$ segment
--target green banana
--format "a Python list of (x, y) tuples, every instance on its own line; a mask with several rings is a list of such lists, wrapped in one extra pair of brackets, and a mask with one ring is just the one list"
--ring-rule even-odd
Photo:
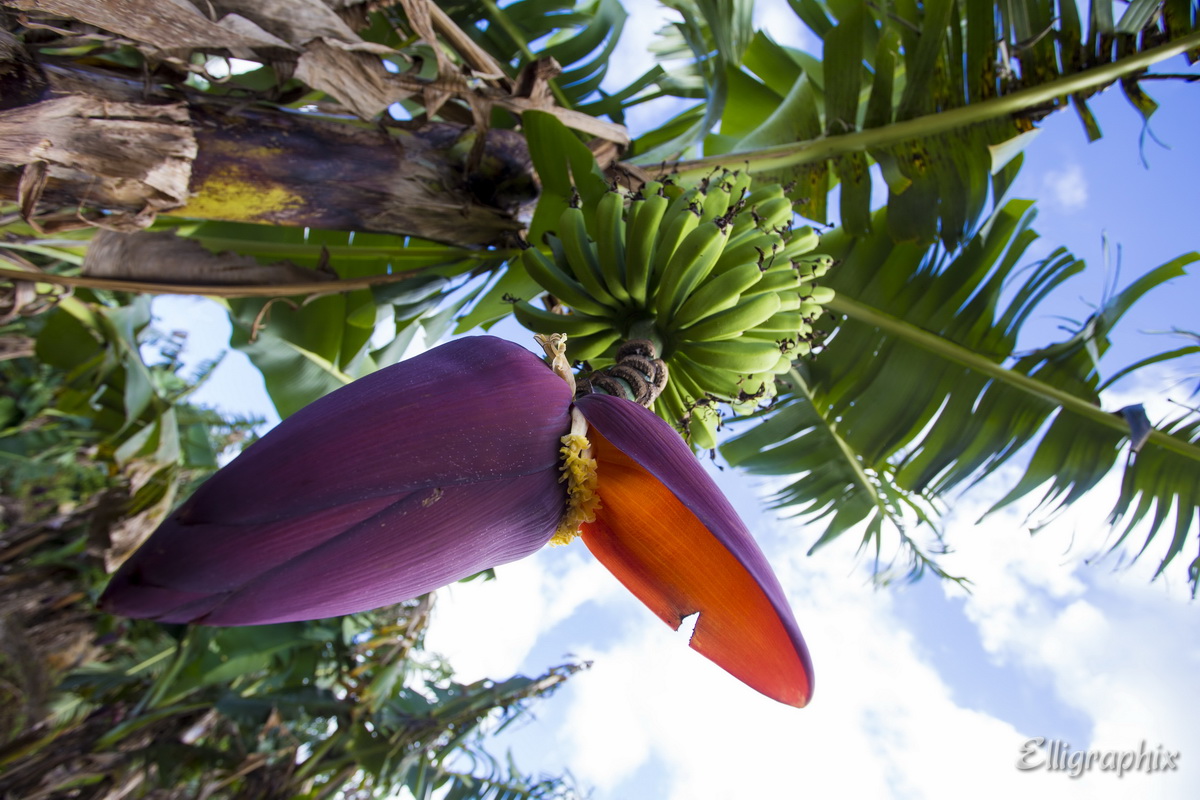
[(557, 333), (567, 333), (569, 338), (580, 337), (612, 329), (612, 324), (608, 319), (580, 314), (561, 314), (552, 312), (525, 301), (519, 301), (513, 305), (514, 316), (523, 325), (534, 332), (546, 334)]
[(751, 230), (736, 239), (731, 237), (713, 268), (714, 274), (721, 274), (727, 270), (746, 264), (759, 264), (760, 260), (765, 264), (785, 245), (778, 233)]
[(780, 304), (779, 296), (774, 293), (766, 293), (752, 296), (740, 302), (732, 308), (716, 313), (681, 331), (681, 335), (691, 341), (710, 341), (730, 339), (740, 336), (747, 330), (757, 326), (771, 317), (778, 311)]
[(588, 234), (585, 214), (581, 208), (568, 206), (560, 215), (558, 233), (568, 265), (575, 277), (594, 299), (614, 308), (619, 305), (615, 299), (602, 284), (601, 273), (597, 251)]
[(791, 290), (797, 290), (800, 286), (802, 280), (796, 271), (789, 267), (782, 269), (773, 269), (766, 272), (760, 281), (747, 290), (746, 294), (751, 294), (783, 292)]
[(711, 451), (717, 447), (716, 432), (720, 423), (720, 416), (713, 404), (707, 404), (694, 405), (690, 410), (688, 429), (689, 439), (689, 444), (702, 451)]
[(656, 401), (656, 413), (663, 419), (669, 422), (674, 427), (678, 427), (682, 422), (687, 412), (687, 407), (672, 380), (668, 381)]
[(656, 251), (662, 239), (663, 233), (676, 224), (689, 212), (698, 217), (700, 206), (694, 201), (698, 196), (698, 191), (694, 188), (685, 191), (673, 184), (666, 184), (663, 190), (663, 194), (668, 200), (668, 206), (659, 224), (656, 239)]
[(740, 395), (745, 374), (709, 367), (696, 362), (685, 354), (677, 351), (669, 361), (672, 378), (679, 373), (686, 374), (700, 395), (712, 395), (727, 401)]
[(792, 349), (785, 353), (781, 353), (779, 360), (770, 372), (776, 375), (786, 374), (792, 368), (794, 356)]
[(664, 183), (657, 181), (649, 181), (641, 185), (639, 192), (645, 199), (656, 194), (661, 194), (665, 187)]
[(605, 193), (598, 202), (596, 212), (596, 225), (597, 233), (596, 242), (599, 267), (605, 286), (618, 303), (629, 304), (631, 297), (626, 287), (625, 243), (624, 199), (618, 190)]
[(783, 247), (779, 250), (778, 255), (784, 259), (793, 260), (812, 251), (819, 243), (819, 235), (808, 226), (793, 230)]
[(568, 336), (567, 345), (567, 357), (573, 362), (590, 360), (598, 358), (617, 342), (620, 338), (620, 332), (611, 329), (604, 332), (572, 338)]
[(802, 298), (798, 312), (809, 320), (816, 320), (823, 314), (825, 309), (820, 303), (812, 302)]
[(832, 257), (825, 255), (815, 255), (797, 259), (793, 259), (793, 264), (801, 276), (807, 279), (818, 278), (823, 277), (834, 263)]
[(755, 207), (755, 212), (758, 218), (758, 227), (762, 230), (790, 229), (794, 212), (791, 200), (786, 197), (777, 197), (769, 200)]
[(752, 177), (748, 170), (739, 170), (728, 174), (732, 177), (732, 183), (730, 189), (731, 197), (734, 205), (740, 203), (744, 200), (744, 195), (748, 195), (751, 191)]
[(715, 266), (712, 274), (686, 299), (669, 322), (674, 329), (685, 328), (710, 315), (735, 306), (741, 298), (741, 295), (760, 280), (763, 273), (753, 262), (736, 267), (717, 276)]
[(756, 327), (745, 331), (743, 335), (747, 338), (778, 343), (796, 339), (792, 333), (767, 329)]
[(626, 228), (626, 286), (634, 302), (639, 305), (645, 306), (655, 247), (656, 237), (663, 217), (670, 203), (664, 195), (657, 193), (647, 196), (645, 200), (634, 202), (641, 207)]
[(803, 298), (806, 301), (824, 305), (834, 299), (836, 293), (832, 288), (825, 286), (813, 286), (808, 288), (807, 296)]
[(686, 194), (689, 191), (669, 178), (660, 183), (660, 192), (669, 199), (673, 201)]
[(799, 309), (801, 301), (798, 291), (783, 291), (778, 293), (781, 301), (781, 311), (795, 311)]
[(686, 369), (670, 369), (670, 382), (674, 382), (682, 398), (690, 405), (710, 395), (695, 380)]
[(744, 200), (744, 203), (747, 208), (751, 208), (776, 198), (785, 198), (786, 194), (782, 186), (778, 183), (762, 184), (751, 191)]
[(702, 221), (712, 220), (725, 215), (733, 200), (728, 188), (722, 179), (723, 178), (711, 179), (708, 183), (708, 187), (702, 198), (701, 204), (702, 208), (701, 217)]
[(611, 308), (593, 299), (581, 284), (561, 269), (556, 262), (538, 249), (530, 247), (521, 253), (522, 262), (531, 278), (553, 295), (567, 305), (580, 312), (593, 315), (606, 316), (611, 313)]
[[(660, 233), (655, 242), (648, 287), (647, 297), (649, 298), (650, 290), (658, 286), (661, 278), (676, 250), (691, 232), (699, 226), (700, 218), (697, 212), (689, 205), (685, 205), (680, 211), (675, 204), (686, 203), (686, 196), (675, 200), (665, 216), (660, 227)], [(673, 216), (669, 216), (672, 210), (677, 211)]]
[(689, 295), (708, 275), (722, 251), (728, 235), (728, 226), (714, 221), (704, 221), (694, 228), (678, 246), (661, 274), (655, 298), (655, 308), (659, 319), (663, 321), (669, 319)]
[(740, 374), (747, 374), (769, 370), (777, 363), (780, 350), (776, 344), (759, 340), (745, 339), (730, 339), (721, 341), (685, 342), (680, 347), (680, 352), (700, 364)]
[(788, 334), (795, 335), (807, 323), (802, 313), (792, 310), (780, 310), (755, 326), (749, 326), (756, 331), (775, 333), (779, 335)]

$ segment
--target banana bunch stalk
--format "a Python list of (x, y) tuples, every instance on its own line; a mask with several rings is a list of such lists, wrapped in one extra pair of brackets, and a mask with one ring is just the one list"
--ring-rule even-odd
[(688, 190), (669, 183), (650, 182), (629, 197), (616, 190), (607, 192), (588, 210), (573, 204), (562, 213), (556, 230), (545, 237), (546, 251), (532, 246), (521, 254), (522, 263), (529, 275), (553, 297), (550, 310), (522, 300), (514, 303), (515, 318), (534, 332), (568, 334), (567, 357), (599, 368), (611, 363), (621, 342), (633, 339), (650, 339), (669, 367), (669, 382), (654, 406), (657, 414), (685, 431), (694, 447), (712, 449), (720, 419), (718, 403), (728, 403), (737, 413), (748, 413), (774, 397), (776, 376), (787, 372), (795, 359), (810, 353), (814, 321), (834, 292), (813, 284), (831, 266), (832, 258), (812, 253), (819, 239), (810, 228), (792, 230), (793, 208), (782, 187), (776, 184), (753, 188), (748, 173), (725, 171)]

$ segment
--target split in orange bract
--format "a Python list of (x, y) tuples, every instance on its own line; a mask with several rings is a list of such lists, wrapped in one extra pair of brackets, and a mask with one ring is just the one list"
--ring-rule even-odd
[(700, 612), (690, 643), (691, 647), (752, 687), (775, 700), (799, 707), (805, 706), (811, 691), (803, 660), (771, 602), (754, 577), (714, 535), (660, 481), (602, 437), (594, 427), (589, 432), (598, 466), (598, 490), (602, 503), (595, 522), (582, 525), (582, 536), (587, 547), (622, 583), (673, 629), (678, 629), (684, 617)]

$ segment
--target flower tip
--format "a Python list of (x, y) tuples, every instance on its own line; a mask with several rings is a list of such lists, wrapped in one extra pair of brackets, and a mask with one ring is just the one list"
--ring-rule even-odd
[(583, 539), (590, 550), (622, 583), (666, 623), (677, 630), (685, 617), (699, 613), (690, 646), (754, 689), (782, 703), (802, 708), (812, 698), (813, 670), (808, 650), (780, 584), (739, 516), (676, 432), (651, 412), (631, 401), (602, 395), (586, 395), (575, 403), (587, 419), (598, 467), (600, 505), (595, 522), (583, 525)]

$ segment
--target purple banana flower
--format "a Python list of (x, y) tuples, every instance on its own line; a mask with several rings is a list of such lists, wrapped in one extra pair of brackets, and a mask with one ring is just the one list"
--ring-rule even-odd
[(512, 342), (486, 336), (460, 339), (356, 381), (290, 416), (202, 485), (118, 570), (101, 599), (101, 608), (125, 616), (210, 625), (251, 625), (335, 616), (400, 602), (536, 551), (552, 539), (566, 541), (579, 530), (588, 548), (628, 588), (674, 629), (692, 613), (700, 613), (690, 645), (744, 682), (781, 702), (803, 707), (812, 695), (812, 668), (807, 650), (781, 588), (747, 529), (677, 433), (651, 412), (630, 400), (594, 393), (573, 400), (571, 387), (535, 356)]

